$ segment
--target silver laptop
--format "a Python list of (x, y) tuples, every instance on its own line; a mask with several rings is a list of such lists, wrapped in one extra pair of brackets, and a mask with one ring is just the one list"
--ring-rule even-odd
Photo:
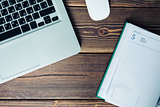
[(80, 51), (80, 47), (75, 34), (64, 6), (62, 0), (0, 0), (0, 83), (3, 83), (7, 81), (22, 75), (38, 69), (58, 61), (68, 57), (76, 54)]

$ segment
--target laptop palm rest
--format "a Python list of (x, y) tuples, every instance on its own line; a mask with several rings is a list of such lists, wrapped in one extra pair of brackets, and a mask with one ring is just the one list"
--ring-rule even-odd
[(25, 40), (23, 40), (17, 43), (12, 44), (8, 46), (0, 48), (0, 75), (1, 79), (5, 79), (15, 75), (31, 69), (40, 65), (36, 54), (32, 44), (32, 41), (29, 39)]

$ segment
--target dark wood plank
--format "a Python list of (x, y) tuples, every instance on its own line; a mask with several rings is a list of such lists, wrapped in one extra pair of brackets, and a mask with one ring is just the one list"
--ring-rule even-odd
[(91, 20), (89, 16), (86, 8), (84, 7), (67, 7), (68, 11), (71, 18), (71, 20), (73, 23), (73, 25), (84, 25), (89, 26), (93, 25), (95, 26), (109, 24), (107, 25), (113, 24), (111, 25), (119, 24), (123, 24), (126, 19), (128, 19), (132, 21), (139, 23), (137, 24), (154, 25), (159, 25), (160, 23), (160, 19), (159, 21), (160, 13), (159, 15), (160, 8), (112, 8), (110, 16), (106, 19), (101, 21), (95, 21)]
[(96, 97), (96, 92), (98, 88), (104, 72), (106, 68), (108, 62), (111, 56), (111, 54), (81, 54), (74, 56), (44, 68), (28, 74), (15, 79), (6, 83), (0, 85), (0, 99), (99, 99), (97, 98)]
[(117, 107), (115, 106), (105, 102), (102, 100), (57, 100), (57, 106), (60, 107), (69, 107), (67, 106), (72, 107)]
[[(160, 1), (158, 0), (110, 0), (110, 3), (111, 7), (160, 7)], [(64, 0), (65, 4), (68, 6), (86, 6), (85, 1), (86, 0)]]
[(38, 101), (34, 100), (35, 101), (29, 100), (0, 100), (0, 107), (53, 107), (56, 103), (56, 101), (46, 100), (36, 100)]
[(5, 107), (3, 106), (8, 107), (117, 107), (115, 106), (105, 102), (102, 100), (1, 100), (0, 103), (0, 107)]
[(111, 15), (106, 19), (105, 20), (96, 22), (91, 20), (88, 15), (86, 8), (82, 7), (70, 7), (69, 6), (68, 11), (70, 14), (71, 20), (74, 26), (75, 30), (80, 42), (82, 49), (82, 51), (80, 52), (87, 53), (112, 53), (116, 44), (123, 27), (124, 24), (127, 18), (130, 22), (131, 22), (139, 26), (156, 33), (159, 34), (160, 34), (160, 13), (159, 15), (160, 8), (116, 8), (112, 8)]

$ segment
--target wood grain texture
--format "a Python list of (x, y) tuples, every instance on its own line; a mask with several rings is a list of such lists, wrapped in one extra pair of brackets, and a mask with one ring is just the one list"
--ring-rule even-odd
[(64, 60), (41, 69), (18, 78), (8, 82), (0, 85), (0, 99), (99, 99), (97, 98), (96, 97), (96, 92), (99, 86), (101, 80), (104, 73), (109, 60), (111, 56), (111, 54), (80, 54)]
[(107, 103), (102, 100), (1, 100), (0, 103), (0, 107), (117, 107), (112, 105), (108, 103)]
[[(63, 0), (69, 14), (71, 21), (73, 25), (82, 48), (81, 52), (82, 54), (77, 55), (36, 71), (25, 75), (13, 80), (6, 83), (0, 85), (0, 106), (3, 107), (38, 107), (85, 107), (116, 107), (96, 98), (96, 92), (99, 86), (101, 80), (111, 56), (118, 39), (121, 32), (126, 19), (137, 25), (142, 27), (155, 33), (160, 34), (160, 13), (159, 15), (160, 7), (160, 0), (110, 0), (111, 8), (111, 13), (109, 17), (105, 20), (96, 22), (91, 20), (88, 15), (86, 7), (85, 0)], [(67, 98), (69, 100), (63, 100)]]
[[(158, 0), (110, 0), (110, 3), (111, 7), (159, 7), (160, 5), (160, 1)], [(86, 0), (63, 0), (67, 6), (86, 6), (85, 1)]]
[(108, 103), (107, 103), (102, 100), (57, 100), (57, 106), (60, 107), (117, 107), (112, 105)]
[(34, 100), (36, 101), (32, 100), (0, 100), (0, 107), (57, 107), (53, 105), (57, 104), (56, 103), (56, 101), (44, 100)]
[(110, 16), (106, 19), (102, 21), (98, 21), (96, 22), (91, 20), (88, 15), (87, 11), (85, 7), (69, 7), (68, 10), (69, 14), (70, 12), (70, 17), (75, 29), (75, 30), (80, 42), (82, 50), (80, 51), (83, 53), (112, 53), (119, 37), (123, 27), (126, 20), (127, 19), (134, 24), (135, 24), (150, 31), (155, 33), (160, 34), (160, 13), (159, 15), (160, 8), (112, 8), (112, 10)]

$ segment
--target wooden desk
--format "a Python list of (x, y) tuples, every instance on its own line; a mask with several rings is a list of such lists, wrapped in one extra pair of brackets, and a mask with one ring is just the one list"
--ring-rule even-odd
[(117, 41), (121, 32), (126, 19), (128, 19), (134, 23), (158, 34), (160, 34), (160, 0), (110, 0), (111, 6), (111, 12), (110, 17), (102, 21), (95, 22), (90, 19), (87, 12), (84, 0), (64, 0), (66, 6), (77, 35), (81, 45), (82, 49), (81, 53), (77, 55), (56, 63), (44, 68), (20, 77), (4, 84), (0, 85), (0, 106), (29, 106), (33, 107), (46, 106), (71, 106), (87, 106), (89, 107), (94, 106), (114, 107), (113, 105), (106, 103), (102, 100), (96, 98), (96, 92), (99, 86), (101, 80), (111, 56)]

